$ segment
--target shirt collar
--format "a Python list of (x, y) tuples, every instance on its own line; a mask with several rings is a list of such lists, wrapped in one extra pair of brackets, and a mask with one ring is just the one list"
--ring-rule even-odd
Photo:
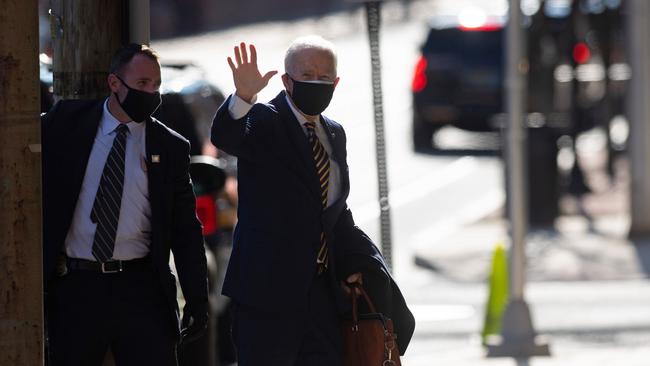
[[(102, 118), (100, 122), (100, 128), (103, 135), (108, 135), (115, 131), (115, 130), (121, 123), (110, 112), (108, 108), (108, 98), (104, 101), (103, 112)], [(145, 127), (145, 122), (138, 123), (131, 121), (125, 124), (129, 129), (130, 134), (135, 137), (139, 137), (143, 132)]]
[[(309, 122), (305, 116), (295, 107), (288, 93), (285, 93), (285, 98), (290, 108), (298, 121), (303, 128), (305, 128), (305, 123)], [(316, 129), (318, 129), (319, 123), (315, 123)]]

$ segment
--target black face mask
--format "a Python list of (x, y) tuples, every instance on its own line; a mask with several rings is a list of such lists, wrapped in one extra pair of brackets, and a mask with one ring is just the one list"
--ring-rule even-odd
[(149, 93), (129, 87), (117, 74), (116, 76), (128, 90), (127, 95), (123, 101), (120, 101), (117, 93), (114, 93), (119, 104), (122, 108), (134, 122), (140, 123), (152, 115), (157, 110), (161, 103), (161, 96), (159, 92)]
[(293, 83), (293, 91), (289, 94), (297, 108), (301, 110), (304, 114), (313, 116), (318, 115), (326, 109), (330, 102), (334, 92), (335, 84), (333, 83), (326, 83), (319, 81), (297, 81), (289, 76)]

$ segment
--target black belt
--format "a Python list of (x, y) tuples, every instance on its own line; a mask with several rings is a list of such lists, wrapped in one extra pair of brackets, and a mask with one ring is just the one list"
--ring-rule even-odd
[(116, 273), (129, 270), (137, 269), (150, 268), (151, 262), (151, 258), (149, 256), (130, 260), (115, 260), (103, 263), (84, 259), (74, 258), (67, 258), (66, 261), (67, 271), (81, 270), (105, 273)]

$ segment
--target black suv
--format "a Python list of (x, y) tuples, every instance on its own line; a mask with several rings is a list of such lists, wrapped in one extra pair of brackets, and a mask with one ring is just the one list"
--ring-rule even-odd
[[(573, 135), (599, 124), (606, 125), (614, 114), (621, 114), (625, 83), (629, 78), (629, 67), (625, 61), (622, 47), (624, 35), (621, 18), (621, 0), (530, 0), (524, 14), (527, 42), (528, 77), (527, 108), (535, 123), (554, 128), (559, 132)], [(429, 24), (427, 37), (421, 48), (421, 55), (416, 64), (412, 84), (413, 106), (412, 132), (413, 144), (416, 151), (432, 149), (433, 135), (441, 126), (452, 125), (466, 130), (487, 131), (498, 129), (503, 120), (504, 86), (504, 32), (507, 19), (502, 15), (488, 15), (478, 9), (469, 8), (469, 12), (462, 12), (456, 17), (435, 17)]]
[(431, 23), (427, 38), (421, 49), (421, 55), (417, 62), (412, 83), (413, 101), (413, 145), (416, 150), (431, 148), (433, 134), (441, 127), (451, 124), (467, 130), (483, 131), (490, 130), (490, 117), (502, 112), (503, 48), (503, 20), (495, 20), (493, 23), (471, 28), (449, 23)]

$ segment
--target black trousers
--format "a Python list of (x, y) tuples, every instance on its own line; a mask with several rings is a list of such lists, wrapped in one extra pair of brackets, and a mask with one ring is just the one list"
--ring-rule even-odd
[(297, 311), (278, 313), (260, 311), (258, 307), (254, 308), (239, 304), (235, 305), (233, 311), (233, 339), (237, 350), (238, 366), (341, 366), (342, 345), (339, 331), (337, 310), (331, 287), (327, 276), (322, 275), (315, 278), (311, 287), (307, 307)]
[(151, 268), (132, 269), (119, 273), (104, 274), (97, 272), (76, 270), (54, 280), (50, 287), (46, 302), (46, 313), (48, 328), (50, 359), (52, 366), (88, 366), (101, 365), (107, 350), (111, 349), (117, 366), (139, 366), (143, 365), (176, 366), (176, 334), (167, 303), (156, 274)]

